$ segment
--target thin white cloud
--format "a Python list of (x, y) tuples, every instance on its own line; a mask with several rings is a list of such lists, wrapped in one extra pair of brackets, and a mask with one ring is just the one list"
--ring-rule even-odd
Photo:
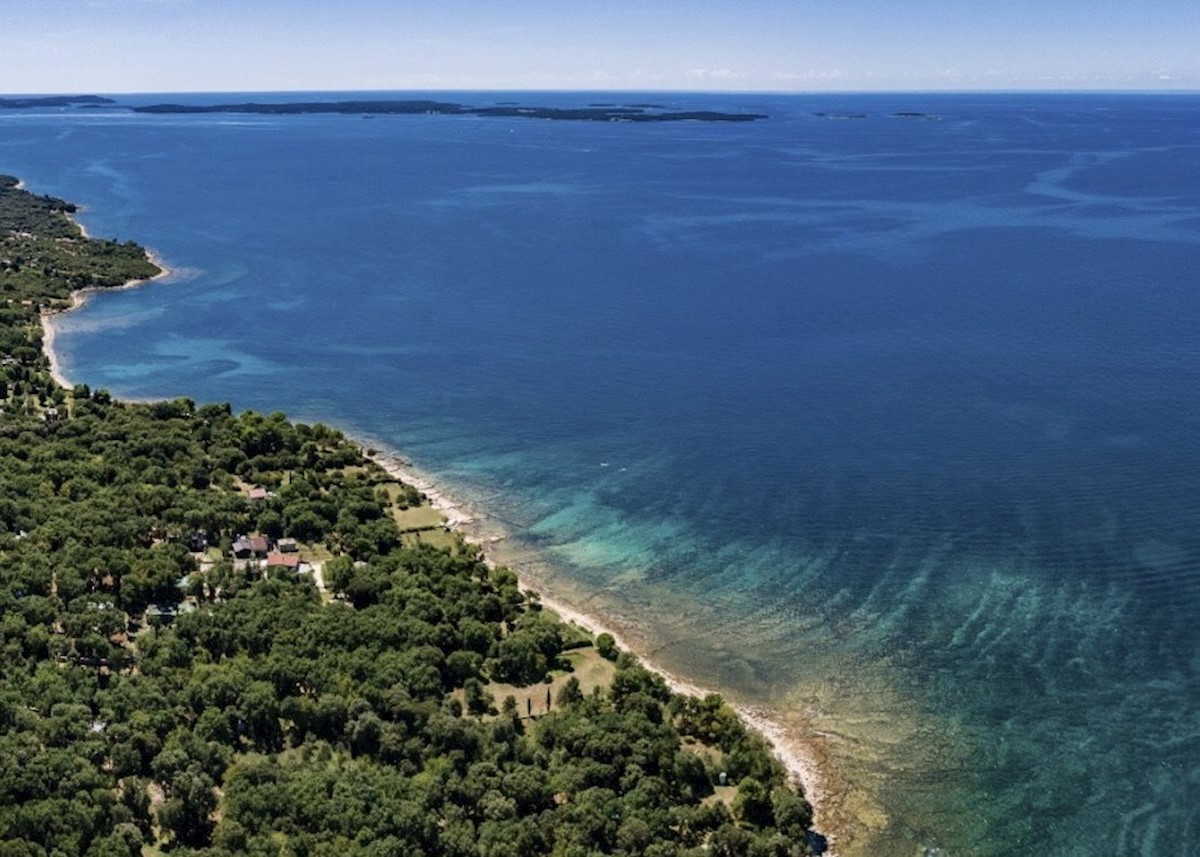
[(725, 80), (734, 79), (741, 76), (726, 67), (713, 69), (705, 68), (696, 68), (690, 69), (688, 73), (690, 77), (697, 79), (710, 80)]
[(787, 71), (774, 72), (773, 78), (778, 81), (786, 82), (793, 81), (825, 81), (842, 79), (845, 75), (842, 69), (837, 68), (823, 70), (811, 69), (803, 72)]

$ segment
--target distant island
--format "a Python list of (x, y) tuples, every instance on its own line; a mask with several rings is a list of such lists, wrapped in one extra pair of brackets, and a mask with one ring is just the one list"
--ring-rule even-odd
[(35, 107), (103, 106), (117, 103), (111, 99), (92, 95), (82, 95), (80, 96), (41, 96), (8, 98), (0, 97), (0, 109), (21, 109)]
[[(860, 112), (846, 113), (814, 112), (813, 117), (834, 120), (864, 120), (870, 118), (869, 114)], [(931, 121), (939, 121), (941, 117), (935, 114), (930, 114), (914, 111), (897, 111), (887, 115), (891, 118), (924, 120)]]
[(369, 115), (422, 114), (459, 115), (581, 121), (633, 122), (704, 121), (713, 122), (744, 122), (767, 118), (766, 114), (710, 111), (667, 111), (655, 105), (633, 105), (627, 106), (597, 105), (575, 108), (524, 106), (508, 103), (482, 107), (476, 107), (450, 102), (427, 100), (351, 100), (346, 101), (312, 102), (255, 103), (204, 105), (162, 104), (133, 107), (133, 112), (166, 114), (225, 113), (286, 115), (301, 114), (356, 114)]

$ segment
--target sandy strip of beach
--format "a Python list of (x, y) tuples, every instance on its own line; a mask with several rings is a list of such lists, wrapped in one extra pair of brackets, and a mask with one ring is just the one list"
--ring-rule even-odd
[[(171, 277), (173, 272), (155, 251), (147, 248), (146, 253), (149, 261), (159, 269), (159, 273), (149, 278), (131, 280), (118, 287), (89, 287), (71, 292), (71, 305), (65, 309), (44, 311), (41, 316), (41, 323), (43, 331), (42, 346), (49, 363), (51, 376), (56, 383), (69, 390), (74, 385), (64, 374), (61, 363), (54, 348), (54, 344), (57, 332), (56, 324), (58, 320), (82, 308), (94, 293), (139, 288)], [(78, 228), (82, 237), (86, 239), (92, 238), (86, 228), (72, 217), (72, 221)]]
[[(795, 736), (767, 710), (726, 700), (746, 725), (770, 742), (776, 756), (792, 780), (801, 786), (814, 811), (814, 829), (828, 840), (827, 857), (836, 857), (837, 830), (822, 825), (828, 821), (822, 807), (829, 799), (823, 768), (824, 754)], [(436, 483), (406, 460), (396, 455), (378, 451), (370, 442), (349, 433), (350, 438), (361, 447), (365, 455), (394, 477), (418, 489), (444, 517), (448, 528), (461, 534), (467, 541), (480, 549), (486, 563), (491, 567), (497, 566), (489, 541), (473, 538), (463, 530), (466, 525), (476, 523), (476, 518)], [(660, 675), (673, 691), (702, 698), (712, 692), (665, 670), (646, 657), (602, 617), (583, 612), (553, 594), (545, 592), (546, 580), (538, 580), (538, 598), (543, 605), (566, 621), (578, 625), (593, 634), (610, 633), (620, 648), (635, 653), (644, 666)], [(519, 567), (508, 566), (517, 576), (524, 591), (529, 583)]]

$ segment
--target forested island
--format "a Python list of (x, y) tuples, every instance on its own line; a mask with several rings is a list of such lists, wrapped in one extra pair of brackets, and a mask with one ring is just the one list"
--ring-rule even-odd
[(393, 477), (335, 429), (183, 398), (148, 404), (120, 403), (105, 391), (57, 385), (42, 347), (42, 315), (67, 309), (78, 289), (115, 287), (158, 273), (139, 244), (86, 238), (69, 218), (71, 203), (23, 191), (12, 177), (0, 177), (0, 680), (0, 856), (22, 855), (441, 855), (499, 857), (535, 855), (804, 855), (819, 849), (810, 807), (763, 742), (716, 694), (700, 699), (677, 694), (608, 638), (558, 620), (510, 571), (485, 564), (478, 549), (445, 530), (421, 493)]
[(608, 105), (592, 105), (576, 108), (562, 108), (527, 106), (509, 103), (480, 107), (430, 100), (354, 100), (350, 101), (259, 103), (205, 105), (160, 104), (133, 107), (134, 112), (151, 113), (227, 113), (293, 115), (300, 114), (361, 114), (366, 116), (396, 114), (472, 115), (477, 116), (577, 121), (638, 122), (704, 121), (713, 122), (744, 122), (767, 118), (764, 114), (709, 111), (668, 111), (656, 105), (642, 104), (624, 106)]
[(640, 103), (626, 105), (592, 104), (580, 107), (523, 106), (512, 101), (488, 106), (476, 106), (426, 99), (384, 99), (328, 101), (204, 104), (182, 104), (168, 103), (132, 106), (122, 105), (112, 99), (92, 95), (66, 96), (0, 97), (0, 109), (22, 109), (43, 107), (117, 107), (148, 114), (252, 114), (280, 115), (345, 114), (372, 117), (379, 115), (449, 115), (577, 121), (654, 123), (686, 121), (717, 122), (746, 122), (769, 118), (763, 113), (734, 113), (706, 110), (672, 111), (658, 104)]
[(44, 107), (68, 107), (77, 106), (98, 107), (115, 105), (115, 101), (108, 98), (92, 95), (81, 95), (77, 96), (40, 96), (18, 97), (0, 97), (0, 109), (22, 109)]

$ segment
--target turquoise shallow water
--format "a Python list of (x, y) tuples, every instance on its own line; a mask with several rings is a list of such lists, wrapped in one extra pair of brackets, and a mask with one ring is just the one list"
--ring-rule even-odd
[[(937, 844), (948, 854), (1194, 854), (1200, 846), (1200, 433), (1200, 296), (1200, 98), (1188, 96), (659, 96), (660, 103), (764, 112), (772, 118), (751, 124), (626, 125), (435, 117), (140, 116), (112, 110), (0, 113), (0, 170), (21, 175), (33, 189), (81, 201), (90, 230), (152, 245), (177, 272), (172, 281), (99, 299), (60, 324), (59, 352), (69, 377), (134, 397), (184, 395), (333, 422), (401, 450), (488, 515), (481, 529), (510, 536), (503, 550), (552, 588), (615, 618), (668, 668), (777, 711), (833, 762), (834, 811), (855, 824), (847, 851), (906, 854)], [(620, 101), (622, 96), (460, 95), (467, 103)], [(937, 114), (929, 121), (894, 117), (896, 110)]]

